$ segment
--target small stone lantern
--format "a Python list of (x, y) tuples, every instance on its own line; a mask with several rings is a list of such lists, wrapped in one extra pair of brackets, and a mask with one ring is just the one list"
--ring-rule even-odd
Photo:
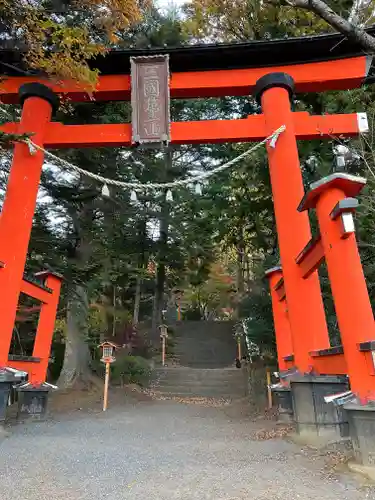
[(110, 364), (115, 362), (115, 350), (120, 347), (110, 341), (106, 341), (101, 344), (98, 347), (102, 349), (102, 353), (101, 362), (105, 363), (105, 373), (104, 394), (103, 407), (103, 411), (106, 411), (108, 402), (108, 392), (110, 373)]
[(115, 361), (115, 350), (119, 348), (118, 347), (117, 345), (111, 342), (107, 341), (106, 341), (99, 345), (99, 348), (103, 349), (102, 350), (102, 354), (101, 361), (105, 363), (111, 363)]
[(159, 326), (160, 333), (160, 337), (162, 342), (162, 366), (166, 366), (165, 360), (166, 354), (166, 341), (168, 337), (168, 329), (167, 325), (163, 324)]

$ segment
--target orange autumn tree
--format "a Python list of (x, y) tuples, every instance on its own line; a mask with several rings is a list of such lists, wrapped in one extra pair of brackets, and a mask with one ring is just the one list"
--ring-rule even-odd
[(24, 62), (27, 69), (36, 70), (48, 76), (59, 78), (73, 79), (85, 84), (87, 88), (94, 88), (98, 73), (90, 68), (88, 61), (93, 58), (104, 53), (108, 48), (116, 43), (119, 34), (141, 20), (143, 11), (148, 7), (148, 0), (57, 0), (28, 2), (23, 0), (0, 0), (0, 27), (2, 38), (0, 46), (18, 50)]
[(236, 293), (235, 280), (228, 272), (225, 267), (221, 262), (217, 261), (211, 265), (208, 279), (204, 282), (195, 286), (192, 285), (184, 290), (182, 306), (190, 317), (189, 311), (194, 311), (199, 312), (200, 318), (205, 320), (231, 318), (233, 311), (234, 297)]

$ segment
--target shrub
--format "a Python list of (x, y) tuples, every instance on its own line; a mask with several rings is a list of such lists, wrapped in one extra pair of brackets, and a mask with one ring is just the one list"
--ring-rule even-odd
[(111, 367), (111, 374), (113, 382), (133, 383), (143, 386), (148, 382), (151, 375), (151, 370), (149, 364), (145, 358), (139, 356), (125, 355), (126, 356), (119, 357)]
[[(141, 386), (147, 385), (148, 382), (151, 375), (151, 369), (147, 361), (144, 357), (123, 354), (118, 356), (115, 362), (111, 364), (111, 383), (115, 385), (122, 383), (126, 384), (131, 383), (137, 384)], [(105, 366), (102, 362), (94, 360), (91, 366), (92, 369), (99, 377), (104, 378), (105, 372)]]

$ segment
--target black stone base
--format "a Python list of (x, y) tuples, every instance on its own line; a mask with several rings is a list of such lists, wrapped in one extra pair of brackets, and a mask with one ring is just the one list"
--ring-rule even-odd
[(7, 382), (1, 381), (0, 384), (0, 424), (5, 421), (6, 416), (6, 412), (8, 404), (8, 401), (12, 384), (11, 382)]
[(43, 420), (46, 416), (49, 390), (44, 388), (26, 387), (17, 389), (18, 395), (18, 409), (17, 418), (19, 421), (32, 420)]
[(362, 406), (354, 403), (350, 403), (344, 406), (346, 412), (348, 416), (349, 423), (350, 435), (352, 441), (355, 461), (366, 466), (375, 466), (375, 405), (368, 405)]
[(275, 396), (276, 403), (278, 407), (278, 422), (288, 423), (293, 422), (294, 418), (293, 413), (293, 406), (292, 395), (290, 387), (278, 387), (272, 389), (272, 392)]
[(322, 438), (329, 441), (338, 440), (349, 435), (348, 421), (346, 413), (343, 408), (324, 401), (323, 397), (343, 392), (348, 391), (348, 384), (345, 377), (335, 376), (312, 376), (306, 375), (291, 378), (290, 382), (292, 393), (294, 416), (297, 426), (297, 431), (301, 436)]

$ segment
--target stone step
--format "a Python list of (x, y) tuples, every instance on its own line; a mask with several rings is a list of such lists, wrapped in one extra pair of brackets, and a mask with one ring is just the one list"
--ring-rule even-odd
[(237, 375), (239, 376), (221, 377), (216, 378), (210, 377), (187, 377), (185, 378), (181, 376), (174, 377), (172, 376), (164, 376), (154, 377), (154, 380), (165, 383), (171, 383), (182, 382), (186, 384), (203, 384), (207, 385), (211, 384), (215, 385), (230, 384), (240, 383), (241, 381), (245, 380), (245, 376), (241, 374)]
[[(201, 382), (206, 383), (210, 381), (220, 382), (240, 380), (245, 377), (242, 373), (242, 370), (238, 370), (238, 372), (226, 374), (219, 374), (215, 373), (211, 374), (187, 374), (185, 375), (180, 373), (172, 374), (166, 374), (162, 372), (156, 372), (154, 377), (164, 380), (182, 380), (188, 382)], [(214, 372), (219, 369), (213, 369), (210, 371)], [(198, 369), (194, 369), (195, 371), (200, 370)]]
[(181, 377), (185, 379), (192, 378), (198, 379), (200, 378), (205, 379), (209, 377), (216, 379), (220, 378), (237, 377), (245, 371), (246, 371), (246, 368), (240, 369), (229, 367), (231, 368), (225, 368), (213, 369), (209, 368), (205, 369), (197, 369), (186, 367), (162, 367), (154, 369), (154, 374), (159, 376), (170, 377)]
[(209, 389), (227, 390), (231, 390), (231, 389), (235, 390), (238, 388), (242, 388), (244, 385), (243, 381), (239, 381), (239, 383), (217, 383), (219, 384), (211, 383), (207, 384), (197, 383), (191, 383), (185, 384), (178, 381), (174, 381), (161, 381), (160, 383), (156, 383), (151, 386), (156, 387), (161, 387), (165, 389), (172, 388), (176, 386), (176, 385), (186, 387), (192, 389), (198, 389), (202, 387)]
[(233, 359), (230, 363), (224, 362), (226, 363), (219, 363), (215, 361), (205, 361), (207, 362), (202, 361), (192, 362), (194, 361), (189, 362), (179, 358), (178, 363), (179, 365), (187, 368), (194, 369), (221, 369), (226, 368), (229, 366), (233, 366)]
[(174, 354), (181, 357), (191, 359), (195, 361), (200, 360), (204, 361), (213, 359), (216, 360), (231, 360), (236, 359), (236, 354), (237, 354), (235, 350), (231, 350), (225, 354), (222, 353), (220, 349), (199, 349), (199, 351), (195, 351), (187, 352), (184, 350), (178, 350), (174, 351)]
[(219, 399), (220, 398), (241, 398), (246, 396), (246, 391), (237, 391), (229, 390), (225, 391), (202, 388), (199, 390), (190, 390), (185, 387), (175, 386), (176, 387), (165, 389), (156, 387), (151, 389), (157, 393), (165, 396), (176, 397), (210, 397)]
[(180, 366), (195, 368), (208, 368), (212, 369), (229, 367), (233, 366), (236, 355), (236, 344), (233, 335), (233, 323), (225, 321), (184, 321), (174, 324), (172, 327), (174, 331), (174, 342), (173, 353), (178, 361)]
[(181, 367), (174, 367), (172, 368), (159, 368), (154, 371), (153, 376), (153, 382), (151, 386), (154, 391), (164, 396), (179, 397), (243, 398), (247, 392), (247, 369), (240, 370), (235, 368), (207, 369), (201, 369)]
[(187, 339), (183, 340), (179, 340), (175, 342), (175, 347), (178, 348), (187, 347), (185, 346), (192, 347), (198, 347), (206, 348), (210, 346), (214, 346), (212, 347), (218, 346), (222, 347), (224, 346), (234, 348), (236, 347), (235, 342), (231, 341), (226, 342), (222, 341), (213, 340), (209, 341), (195, 341), (191, 339)]
[(229, 345), (235, 347), (236, 344), (233, 338), (229, 337), (230, 338), (220, 338), (220, 339), (212, 337), (211, 335), (207, 335), (207, 337), (201, 338), (196, 339), (191, 337), (176, 337), (175, 344), (177, 347), (183, 345), (192, 345), (194, 346), (199, 345), (203, 346), (204, 345)]
[(209, 333), (202, 335), (194, 335), (190, 333), (183, 334), (179, 332), (176, 332), (179, 334), (175, 336), (176, 342), (181, 343), (185, 342), (186, 343), (207, 343), (208, 341), (213, 342), (227, 344), (235, 344), (235, 341), (232, 335), (220, 335)]

